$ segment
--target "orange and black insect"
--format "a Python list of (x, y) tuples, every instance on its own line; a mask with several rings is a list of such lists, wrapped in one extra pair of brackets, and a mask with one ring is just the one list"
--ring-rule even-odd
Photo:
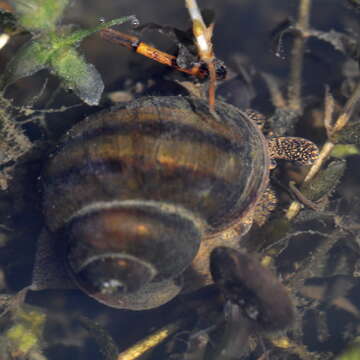
[[(162, 51), (140, 40), (138, 37), (130, 35), (111, 29), (105, 29), (100, 32), (102, 37), (103, 38), (109, 41), (123, 46), (153, 60), (177, 70), (202, 79), (207, 79), (209, 76), (209, 71), (208, 66), (205, 62), (198, 59), (192, 63), (190, 67), (183, 67), (179, 65), (177, 61), (178, 57)], [(220, 60), (216, 60), (214, 64), (215, 66), (217, 80), (222, 80), (226, 78), (227, 72), (225, 65)]]

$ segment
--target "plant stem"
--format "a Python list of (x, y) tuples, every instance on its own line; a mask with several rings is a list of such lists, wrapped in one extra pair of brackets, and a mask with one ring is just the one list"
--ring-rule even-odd
[[(337, 120), (330, 130), (331, 135), (333, 135), (341, 130), (346, 126), (352, 115), (357, 104), (360, 100), (360, 82), (359, 82), (353, 93), (346, 103), (341, 113), (338, 117)], [(332, 151), (336, 144), (330, 139), (328, 139), (323, 146), (320, 152), (319, 157), (314, 163), (311, 167), (304, 180), (303, 183), (306, 183), (313, 179), (317, 175), (325, 161), (328, 159)], [(301, 205), (298, 201), (293, 201), (290, 205), (286, 214), (286, 218), (290, 220), (294, 218), (298, 214), (301, 209)]]
[(74, 32), (69, 35), (62, 40), (61, 46), (70, 46), (80, 42), (80, 41), (94, 33), (107, 28), (127, 22), (131, 21), (132, 22), (137, 21), (137, 19), (135, 15), (131, 15), (125, 17), (114, 19), (107, 22), (102, 23), (90, 29), (82, 29)]
[(293, 110), (301, 112), (302, 108), (301, 94), (302, 80), (303, 63), (305, 46), (307, 35), (309, 29), (310, 17), (311, 0), (300, 0), (298, 15), (298, 20), (295, 27), (297, 29), (297, 33), (295, 36), (292, 52), (291, 62), (290, 69), (290, 78), (288, 90), (289, 108)]
[(215, 102), (216, 80), (216, 71), (215, 71), (213, 47), (211, 40), (213, 28), (212, 24), (207, 28), (204, 22), (199, 8), (196, 0), (185, 0), (185, 3), (192, 21), (193, 25), (193, 33), (198, 52), (200, 59), (204, 61), (208, 65), (209, 73), (209, 107), (211, 112), (215, 113)]
[(134, 360), (140, 357), (146, 352), (152, 349), (173, 334), (180, 329), (184, 321), (180, 321), (167, 325), (156, 331), (147, 337), (141, 340), (131, 347), (126, 350), (122, 352), (118, 355), (117, 360)]

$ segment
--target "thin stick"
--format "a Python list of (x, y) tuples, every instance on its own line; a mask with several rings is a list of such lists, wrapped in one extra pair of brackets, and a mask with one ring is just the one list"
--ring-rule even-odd
[(292, 52), (290, 78), (288, 90), (289, 108), (293, 110), (301, 112), (302, 108), (301, 92), (302, 82), (303, 61), (304, 57), (305, 44), (307, 35), (309, 31), (311, 0), (301, 0), (300, 2), (298, 14), (298, 20), (296, 26), (295, 26), (298, 32), (295, 36)]
[(332, 95), (328, 86), (327, 85), (325, 90), (324, 109), (324, 124), (326, 131), (327, 137), (330, 137), (333, 124), (333, 117), (335, 106), (335, 101)]
[(2, 33), (0, 36), (0, 50), (7, 44), (10, 39), (10, 35), (6, 34), (7, 33)]
[(285, 109), (287, 106), (287, 102), (280, 90), (279, 85), (276, 80), (272, 75), (265, 73), (261, 74), (266, 83), (270, 93), (272, 103), (276, 108), (281, 109)]
[(197, 76), (200, 78), (205, 78), (209, 76), (210, 69), (204, 69), (201, 67), (201, 63), (195, 65), (190, 68), (185, 68), (181, 67), (176, 64), (176, 57), (174, 56), (159, 50), (142, 41), (137, 37), (126, 34), (113, 29), (104, 29), (100, 31), (101, 37), (106, 40), (113, 43), (118, 44), (136, 52), (137, 53), (182, 72), (184, 72), (190, 75)]
[[(341, 130), (346, 126), (352, 115), (357, 104), (360, 100), (360, 82), (359, 82), (352, 95), (347, 101), (341, 113), (338, 117), (336, 122), (329, 132), (333, 135)], [(319, 158), (317, 159), (311, 167), (304, 180), (303, 183), (307, 183), (315, 177), (320, 170), (325, 161), (327, 160), (336, 144), (329, 139), (328, 139), (323, 146), (320, 152)], [(286, 214), (286, 218), (290, 220), (294, 218), (298, 214), (301, 209), (301, 205), (298, 201), (293, 201), (290, 205)]]
[(137, 359), (143, 355), (143, 354), (152, 349), (177, 331), (181, 328), (183, 321), (180, 321), (173, 323), (163, 327), (160, 329), (154, 332), (150, 335), (141, 340), (131, 347), (126, 350), (122, 352), (118, 355), (117, 360), (133, 360)]
[(332, 135), (337, 132), (341, 130), (346, 126), (354, 111), (358, 102), (359, 102), (360, 98), (360, 82), (359, 82), (353, 93), (346, 103), (343, 110), (342, 114), (339, 117), (332, 130)]
[(313, 210), (318, 211), (319, 209), (317, 205), (313, 202), (305, 197), (302, 193), (296, 186), (294, 181), (290, 181), (289, 183), (289, 187), (292, 192), (296, 197), (299, 202)]
[(209, 90), (209, 107), (212, 112), (216, 111), (215, 110), (215, 102), (216, 80), (216, 74), (214, 62), (214, 57), (213, 48), (211, 40), (213, 29), (212, 25), (207, 28), (203, 20), (201, 13), (197, 4), (196, 0), (185, 0), (186, 6), (189, 12), (193, 25), (193, 32), (195, 39), (198, 52), (200, 59), (206, 63), (208, 67), (210, 77)]

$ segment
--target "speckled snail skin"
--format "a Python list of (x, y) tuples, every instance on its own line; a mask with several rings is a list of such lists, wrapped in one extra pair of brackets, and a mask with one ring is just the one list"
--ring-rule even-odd
[(199, 249), (210, 233), (212, 238), (220, 237), (247, 215), (267, 186), (270, 161), (265, 139), (255, 123), (236, 107), (218, 102), (216, 111), (221, 120), (215, 120), (209, 112), (206, 101), (182, 97), (146, 97), (91, 116), (74, 126), (63, 138), (46, 166), (42, 179), (44, 187), (44, 210), (46, 226), (59, 248), (71, 278), (85, 292), (99, 301), (112, 307), (139, 310), (158, 306), (174, 298), (182, 288), (181, 279), (184, 270), (199, 262)]

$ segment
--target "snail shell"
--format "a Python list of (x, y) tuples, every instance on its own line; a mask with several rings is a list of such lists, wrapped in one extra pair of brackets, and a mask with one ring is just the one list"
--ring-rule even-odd
[(91, 116), (74, 126), (63, 138), (46, 166), (43, 177), (44, 189), (44, 212), (47, 229), (56, 237), (56, 245), (72, 278), (82, 290), (99, 301), (113, 307), (136, 309), (151, 308), (168, 301), (180, 290), (178, 280), (197, 254), (203, 234), (218, 232), (239, 220), (257, 200), (258, 193), (266, 187), (268, 168), (268, 160), (263, 137), (254, 124), (239, 110), (229, 105), (219, 104), (217, 112), (221, 120), (215, 120), (209, 111), (206, 102), (198, 99), (179, 97), (147, 97)]

